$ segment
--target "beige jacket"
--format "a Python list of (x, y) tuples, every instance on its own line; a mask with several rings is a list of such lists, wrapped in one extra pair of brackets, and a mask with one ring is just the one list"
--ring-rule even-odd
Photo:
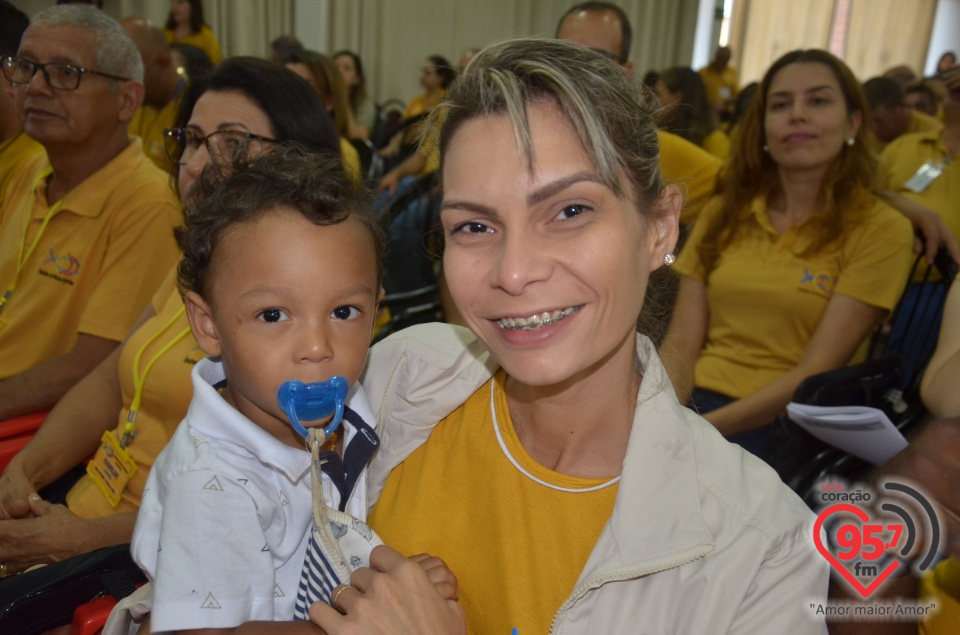
[[(614, 509), (574, 589), (554, 616), (552, 633), (672, 633), (695, 634), (732, 633), (786, 633), (793, 635), (826, 632), (822, 616), (817, 620), (810, 605), (826, 603), (829, 565), (815, 550), (812, 539), (813, 515), (766, 464), (726, 441), (702, 418), (680, 405), (650, 341), (638, 335), (637, 349), (644, 373)], [(361, 380), (377, 416), (377, 430), (383, 443), (368, 472), (368, 501), (376, 501), (391, 470), (428, 438), (434, 425), (459, 406), (489, 379), (498, 366), (469, 331), (447, 325), (424, 325), (402, 331), (374, 347)]]

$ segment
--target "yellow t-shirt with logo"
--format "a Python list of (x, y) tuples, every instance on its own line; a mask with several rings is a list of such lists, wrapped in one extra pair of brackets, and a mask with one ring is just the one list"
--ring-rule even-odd
[[(135, 138), (125, 150), (63, 197), (18, 277), (16, 289), (0, 315), (0, 379), (13, 376), (73, 349), (79, 332), (114, 341), (123, 340), (180, 253), (171, 232), (181, 221), (180, 207), (166, 175), (145, 157), (139, 139)], [(5, 288), (16, 278), (21, 244), (26, 255), (51, 207), (46, 201), (46, 181), (37, 182), (38, 177), (50, 167), (45, 154), (28, 161), (13, 179), (0, 206), (0, 288)]]
[[(136, 511), (139, 507), (148, 473), (159, 453), (166, 445), (186, 413), (192, 397), (191, 369), (205, 355), (189, 332), (157, 360), (145, 377), (142, 399), (135, 423), (136, 436), (128, 450), (138, 469), (126, 486), (118, 507), (114, 510), (89, 476), (84, 475), (67, 494), (67, 505), (72, 512), (83, 518), (99, 518), (118, 512)], [(176, 268), (173, 268), (154, 296), (151, 305), (157, 314), (132, 333), (123, 345), (118, 363), (118, 373), (123, 405), (115, 430), (118, 438), (122, 437), (134, 394), (134, 360), (138, 352), (143, 349), (139, 366), (141, 374), (156, 353), (189, 327), (180, 295), (176, 288)]]
[(717, 176), (722, 164), (721, 160), (698, 146), (677, 135), (661, 130), (657, 130), (660, 154), (660, 168), (666, 182), (678, 184), (683, 191), (685, 200), (680, 222), (684, 224), (693, 224), (703, 206), (715, 192)]
[(725, 249), (712, 271), (706, 272), (697, 250), (719, 210), (719, 199), (712, 200), (695, 226), (675, 266), (680, 274), (702, 281), (706, 285), (709, 316), (705, 343), (694, 369), (694, 385), (736, 398), (752, 394), (798, 364), (832, 295), (843, 294), (870, 305), (889, 310), (895, 306), (905, 286), (913, 259), (911, 226), (905, 217), (872, 196), (862, 195), (863, 203), (848, 211), (845, 237), (810, 255), (801, 255), (811, 242), (820, 219), (813, 218), (778, 235), (767, 214), (766, 197), (758, 197), (742, 219), (739, 236)]
[(44, 152), (44, 148), (25, 133), (21, 131), (12, 138), (0, 144), (0, 200), (2, 200), (11, 180), (28, 159)]
[(437, 424), (427, 442), (390, 473), (384, 489), (368, 520), (386, 543), (407, 556), (425, 552), (442, 558), (458, 578), (460, 602), (467, 616), (468, 632), (477, 634), (510, 633), (515, 627), (521, 635), (548, 633), (556, 611), (570, 595), (596, 541), (612, 513), (617, 483), (591, 492), (564, 492), (536, 482), (511, 463), (507, 451), (526, 472), (550, 485), (572, 489), (595, 488), (608, 480), (570, 477), (542, 467), (525, 452), (516, 434), (507, 409), (502, 370), (495, 378), (493, 400), (496, 422), (491, 412), (491, 385), (488, 381), (459, 408)]

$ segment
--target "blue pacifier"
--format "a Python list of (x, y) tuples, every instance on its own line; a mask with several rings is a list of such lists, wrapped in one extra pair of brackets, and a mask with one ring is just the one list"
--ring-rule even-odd
[(344, 402), (349, 391), (349, 383), (344, 377), (335, 376), (326, 381), (306, 384), (296, 380), (291, 380), (282, 384), (278, 392), (278, 402), (280, 407), (287, 416), (294, 429), (305, 438), (310, 432), (299, 421), (314, 421), (333, 415), (332, 421), (323, 429), (325, 437), (329, 437), (339, 426), (344, 412)]

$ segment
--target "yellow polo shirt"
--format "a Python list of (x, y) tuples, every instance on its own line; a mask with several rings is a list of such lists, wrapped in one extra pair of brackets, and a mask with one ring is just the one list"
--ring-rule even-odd
[[(0, 379), (13, 376), (72, 349), (79, 332), (121, 342), (179, 255), (171, 230), (181, 221), (180, 207), (166, 176), (144, 156), (140, 141), (135, 138), (124, 151), (64, 196), (19, 275), (16, 290), (0, 314)], [(36, 180), (50, 166), (45, 154), (28, 161), (11, 182), (0, 208), (0, 287), (5, 288), (15, 279), (21, 245), (25, 245), (24, 255), (33, 243), (50, 208), (46, 200), (46, 182)]]
[(174, 174), (174, 164), (169, 158), (165, 150), (163, 133), (164, 129), (174, 127), (180, 104), (180, 94), (183, 89), (178, 89), (177, 95), (160, 110), (143, 104), (135, 114), (128, 127), (129, 134), (141, 137), (144, 151), (157, 167), (170, 174)]
[(67, 494), (67, 507), (81, 518), (97, 518), (120, 512), (135, 511), (139, 508), (148, 473), (161, 450), (166, 446), (180, 422), (185, 416), (192, 397), (191, 369), (196, 363), (205, 357), (191, 333), (178, 337), (189, 325), (183, 309), (183, 302), (176, 288), (176, 267), (173, 267), (153, 298), (152, 306), (157, 315), (147, 321), (123, 343), (118, 364), (118, 376), (122, 397), (123, 407), (119, 414), (115, 430), (119, 439), (122, 435), (134, 394), (133, 374), (135, 356), (143, 348), (139, 369), (142, 374), (149, 361), (165, 346), (176, 339), (175, 344), (155, 362), (145, 377), (142, 399), (135, 423), (136, 436), (128, 449), (138, 469), (125, 488), (119, 506), (114, 510), (89, 476), (84, 475)]
[(43, 147), (22, 131), (15, 136), (0, 144), (0, 199), (1, 201), (12, 178), (19, 170), (27, 159), (45, 152)]
[(224, 58), (218, 41), (212, 31), (207, 25), (202, 25), (200, 32), (192, 33), (185, 37), (177, 39), (172, 30), (164, 29), (163, 31), (169, 43), (177, 42), (188, 44), (198, 47), (206, 53), (214, 65), (218, 64)]
[[(548, 633), (556, 611), (572, 592), (592, 550), (611, 515), (618, 488), (617, 483), (592, 491), (584, 491), (608, 483), (608, 479), (576, 478), (545, 468), (528, 455), (518, 438), (508, 410), (503, 384), (505, 375), (502, 369), (497, 375), (492, 400), (490, 381), (474, 393), (463, 405), (437, 424), (427, 441), (391, 472), (367, 520), (385, 542), (405, 555), (428, 553), (442, 557), (458, 578), (459, 602), (466, 614), (468, 634), (510, 634), (513, 628), (523, 635)], [(540, 480), (536, 482), (519, 469)]]
[(905, 217), (865, 192), (859, 204), (848, 211), (845, 237), (810, 256), (800, 255), (810, 244), (819, 219), (813, 218), (778, 235), (767, 214), (766, 197), (758, 197), (744, 216), (738, 238), (725, 250), (711, 272), (705, 271), (697, 250), (719, 208), (719, 199), (711, 200), (675, 264), (679, 273), (706, 283), (709, 314), (706, 341), (694, 369), (694, 385), (736, 398), (749, 396), (798, 364), (832, 295), (842, 294), (883, 309), (892, 310), (903, 291), (913, 259), (911, 226)]
[(721, 160), (698, 146), (677, 135), (661, 130), (657, 130), (660, 149), (660, 168), (666, 182), (678, 184), (684, 192), (685, 201), (680, 220), (683, 224), (693, 224), (703, 206), (715, 192), (717, 176), (722, 164)]
[(931, 131), (900, 136), (888, 145), (880, 157), (885, 168), (881, 184), (882, 188), (897, 192), (939, 213), (955, 238), (960, 242), (960, 160), (955, 158), (947, 163), (941, 175), (930, 183), (922, 192), (914, 192), (907, 189), (904, 184), (928, 161), (939, 162), (950, 156), (941, 138), (942, 128)]
[(716, 108), (723, 103), (735, 98), (739, 90), (738, 74), (734, 68), (727, 66), (722, 73), (716, 73), (710, 65), (699, 69), (699, 74), (703, 80), (706, 90), (707, 96), (711, 104)]

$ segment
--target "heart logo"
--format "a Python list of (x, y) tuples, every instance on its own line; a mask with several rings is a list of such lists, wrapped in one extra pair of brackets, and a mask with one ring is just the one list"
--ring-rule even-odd
[(867, 523), (870, 519), (867, 513), (852, 504), (837, 504), (826, 509), (820, 513), (814, 526), (813, 533), (814, 542), (819, 552), (847, 581), (856, 590), (865, 598), (872, 594), (900, 565), (899, 560), (892, 560), (884, 570), (866, 587), (830, 552), (822, 542), (822, 527), (826, 519), (833, 514), (841, 512), (848, 512), (858, 517), (863, 523)]

